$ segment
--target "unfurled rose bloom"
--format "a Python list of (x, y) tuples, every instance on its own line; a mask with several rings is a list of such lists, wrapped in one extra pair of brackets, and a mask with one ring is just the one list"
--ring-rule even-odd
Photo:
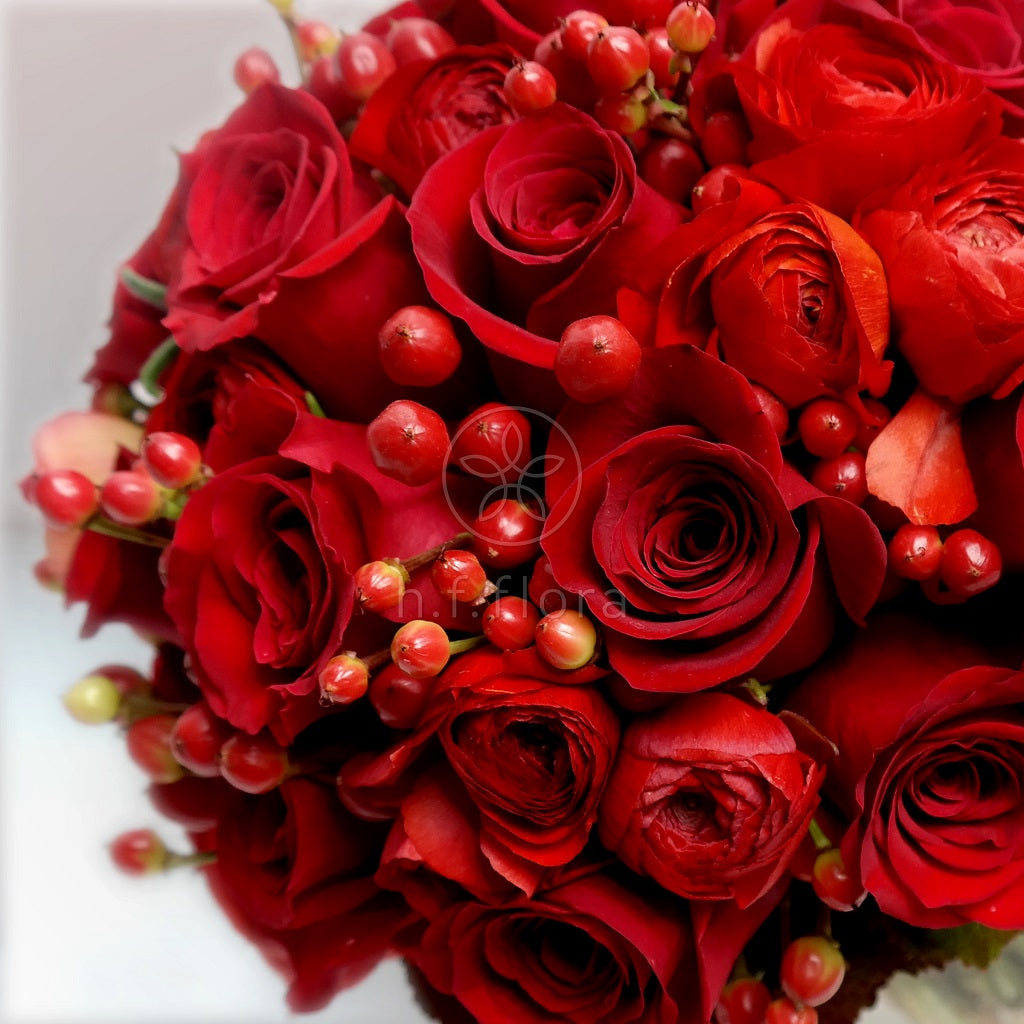
[(434, 164), (420, 183), (409, 210), (413, 246), (435, 300), (451, 314), (463, 319), (486, 347), (518, 363), (551, 370), (562, 331), (571, 321), (600, 313), (615, 313), (615, 291), (639, 277), (645, 255), (681, 220), (681, 209), (653, 191), (637, 177), (635, 161), (623, 137), (601, 129), (588, 115), (558, 103), (544, 113), (487, 130)]
[(938, 166), (925, 164), (904, 186), (887, 194), (872, 196), (859, 210), (854, 223), (880, 254), (888, 279), (895, 325), (894, 339), (923, 387), (933, 394), (963, 402), (985, 394), (1005, 395), (1024, 379), (1024, 142), (999, 139)]
[[(834, 624), (835, 594), (852, 617), (859, 620), (873, 604), (884, 572), (885, 548), (863, 511), (842, 499), (828, 498), (784, 464), (777, 439), (747, 382), (738, 372), (689, 345), (649, 350), (633, 384), (622, 397), (587, 407), (569, 404), (558, 422), (565, 430), (553, 432), (548, 453), (558, 467), (546, 481), (550, 511), (543, 543), (556, 582), (568, 592), (580, 595), (602, 624), (610, 665), (635, 689), (680, 692), (699, 690), (749, 673), (768, 679), (809, 665), (827, 647)], [(585, 468), (577, 480), (567, 437)]]
[(992, 664), (995, 649), (978, 647), (917, 620), (889, 616), (874, 623), (846, 649), (814, 669), (786, 703), (839, 747), (838, 757), (830, 767), (824, 790), (852, 823), (842, 843), (845, 861), (857, 871), (883, 912), (918, 927), (945, 928), (973, 921), (996, 928), (1024, 928), (1024, 803), (1021, 799), (1021, 780), (1024, 775), (1024, 672)]
[(1024, 2), (1016, 0), (882, 0), (885, 7), (915, 30), (929, 52), (977, 75), (1003, 101), (1005, 128), (1018, 137), (1024, 130)]
[(497, 907), (474, 902), (454, 903), (433, 920), (411, 958), (434, 987), (460, 1001), (480, 1024), (550, 1024), (553, 1020), (580, 1024), (707, 1024), (737, 955), (764, 915), (754, 910), (744, 912), (729, 904), (688, 904), (664, 892), (590, 871), (535, 896)]
[(759, 176), (791, 196), (807, 199), (847, 218), (860, 198), (877, 188), (906, 181), (920, 166), (960, 153), (970, 142), (999, 133), (998, 102), (978, 79), (924, 52), (913, 31), (878, 8), (850, 0), (791, 0), (759, 29), (738, 60), (723, 57), (700, 70), (690, 111), (696, 131), (701, 135), (710, 115), (721, 109), (737, 112), (749, 128), (748, 158)]
[(891, 367), (881, 360), (889, 337), (888, 306), (885, 277), (878, 256), (847, 223), (808, 202), (762, 210), (760, 200), (750, 204), (742, 193), (736, 202), (719, 203), (676, 231), (658, 251), (649, 268), (666, 282), (657, 300), (655, 333), (657, 345), (693, 344), (718, 357), (770, 391), (793, 409), (825, 393), (851, 397), (865, 389), (878, 396), (887, 390)]
[(817, 802), (823, 770), (798, 748), (789, 728), (775, 715), (726, 693), (705, 693), (682, 698), (663, 711), (636, 719), (627, 729), (601, 806), (599, 830), (602, 842), (634, 870), (647, 875), (672, 892), (693, 899), (733, 899), (745, 907), (763, 895), (782, 874), (805, 833)]
[(486, 47), (466, 46), (456, 48), (432, 63), (418, 62), (400, 68), (375, 92), (364, 109), (349, 143), (353, 154), (391, 177), (410, 196), (427, 169), (441, 157), (488, 127), (509, 122), (516, 118), (503, 91), (504, 78), (513, 65), (516, 54), (510, 47), (494, 44)]

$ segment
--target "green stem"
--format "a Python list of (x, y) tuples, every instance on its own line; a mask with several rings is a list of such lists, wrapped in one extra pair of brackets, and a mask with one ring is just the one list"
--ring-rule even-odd
[(84, 528), (100, 534), (152, 547), (164, 548), (170, 543), (169, 538), (150, 533), (128, 526), (116, 523), (101, 516), (95, 516), (86, 521)]
[(143, 401), (150, 399), (148, 404), (153, 405), (160, 401), (164, 395), (158, 380), (174, 361), (177, 356), (179, 348), (173, 336), (164, 340), (150, 355), (140, 370), (136, 380), (144, 395), (135, 394), (135, 397)]
[(142, 276), (128, 266), (123, 266), (120, 272), (120, 278), (122, 283), (132, 296), (160, 310), (167, 310), (166, 301), (167, 286), (157, 281)]
[(471, 650), (488, 641), (484, 635), (477, 635), (449, 642), (449, 651), (451, 656), (456, 656)]
[(168, 870), (184, 867), (201, 867), (216, 862), (217, 858), (216, 854), (212, 852), (199, 852), (188, 854), (179, 854), (172, 852), (168, 852), (164, 860), (163, 869)]
[(809, 834), (817, 851), (822, 851), (830, 849), (833, 845), (816, 820), (812, 818), (809, 827)]

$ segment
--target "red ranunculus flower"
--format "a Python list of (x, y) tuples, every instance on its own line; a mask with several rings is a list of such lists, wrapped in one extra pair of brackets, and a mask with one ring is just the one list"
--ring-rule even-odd
[(967, 154), (937, 165), (925, 164), (904, 186), (887, 194), (872, 196), (859, 210), (854, 223), (880, 254), (888, 279), (895, 324), (894, 340), (924, 388), (935, 395), (948, 396), (959, 402), (994, 392), (997, 397), (1009, 393), (1024, 377), (1024, 142), (997, 139)]
[(695, 129), (701, 134), (710, 115), (721, 109), (738, 112), (749, 127), (748, 157), (758, 175), (791, 196), (804, 198), (847, 218), (859, 199), (875, 189), (903, 181), (924, 164), (960, 153), (970, 142), (999, 133), (998, 101), (977, 78), (925, 53), (912, 30), (867, 0), (790, 0), (762, 25), (737, 61), (725, 56), (700, 68), (690, 109)]
[(823, 772), (810, 756), (801, 752), (785, 723), (775, 715), (725, 693), (703, 693), (681, 698), (663, 711), (636, 719), (627, 729), (601, 806), (599, 828), (602, 842), (632, 868), (651, 877), (668, 890), (692, 899), (734, 899), (743, 907), (762, 896), (782, 874), (805, 833), (815, 807)]
[(814, 669), (786, 702), (840, 748), (824, 788), (852, 823), (843, 843), (844, 859), (855, 869), (884, 912), (918, 927), (950, 927), (972, 921), (998, 928), (1024, 928), (1024, 802), (1021, 798), (1021, 780), (1024, 776), (1024, 672), (991, 664), (997, 651), (978, 647), (920, 621), (893, 616), (870, 623), (867, 631), (842, 652)]
[[(766, 679), (809, 665), (828, 645), (833, 627), (834, 593), (852, 617), (859, 620), (873, 604), (884, 572), (885, 546), (865, 513), (845, 500), (826, 497), (783, 463), (777, 438), (742, 375), (688, 345), (648, 351), (635, 381), (623, 397), (588, 407), (569, 404), (559, 421), (564, 430), (553, 432), (548, 454), (561, 466), (547, 480), (550, 510), (543, 542), (555, 581), (566, 590), (582, 597), (603, 626), (611, 666), (635, 689), (680, 692), (698, 690), (751, 672)], [(585, 469), (577, 480), (568, 437)]]

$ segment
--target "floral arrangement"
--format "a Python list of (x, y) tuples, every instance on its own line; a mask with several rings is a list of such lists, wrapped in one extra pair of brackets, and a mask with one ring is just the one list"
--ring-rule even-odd
[(119, 271), (108, 340), (88, 371), (94, 406), (43, 425), (23, 491), (47, 519), (47, 553), (36, 574), (86, 608), (84, 633), (123, 621), (154, 642), (152, 666), (104, 665), (73, 686), (65, 702), (79, 720), (117, 723), (159, 810), (186, 827), (194, 849), (175, 853), (149, 829), (117, 837), (111, 855), (129, 873), (194, 865), (234, 924), (285, 977), (292, 1009), (317, 1009), (391, 955), (403, 956), (427, 1010), (446, 1022), (851, 1023), (891, 973), (961, 960), (985, 966), (1024, 923), (1024, 647), (1017, 619), (1022, 596), (1024, 479), (1024, 57), (1020, 0), (978, 6), (869, 0), (602, 0), (590, 10), (535, 0), (428, 0), (403, 4), (346, 33), (274, 1), (295, 46), (301, 81), (292, 88), (264, 50), (241, 53), (233, 71), (245, 97), (231, 117), (180, 158), (180, 178), (154, 231)]

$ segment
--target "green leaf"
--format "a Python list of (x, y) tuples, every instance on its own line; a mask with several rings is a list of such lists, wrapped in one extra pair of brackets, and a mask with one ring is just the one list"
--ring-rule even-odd
[(969, 966), (986, 968), (999, 956), (1003, 949), (1018, 933), (1011, 931), (994, 930), (974, 922), (957, 927), (935, 930), (928, 933), (927, 941), (935, 946), (946, 959), (957, 959)]
[(142, 301), (158, 309), (166, 310), (166, 299), (167, 287), (159, 282), (144, 277), (127, 266), (121, 267), (120, 276), (121, 282), (132, 295)]

